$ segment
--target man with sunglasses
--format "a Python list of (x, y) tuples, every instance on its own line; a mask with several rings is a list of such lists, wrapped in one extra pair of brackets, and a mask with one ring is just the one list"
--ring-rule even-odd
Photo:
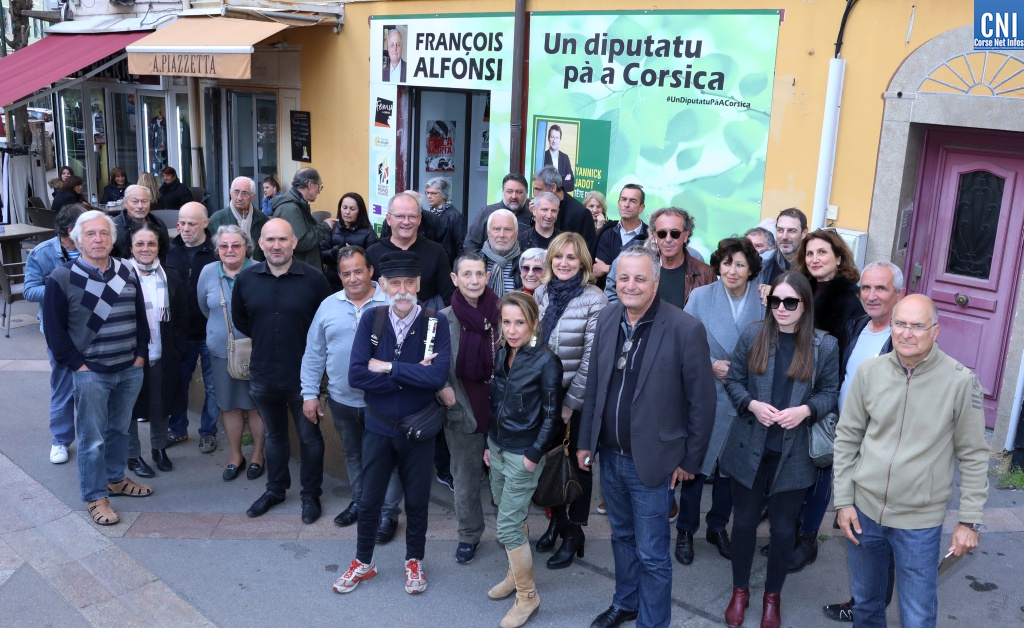
[[(229, 192), (229, 205), (210, 216), (209, 229), (211, 233), (216, 233), (220, 226), (236, 225), (249, 233), (253, 242), (258, 242), (263, 226), (269, 219), (262, 211), (253, 211), (254, 207), (253, 202), (257, 200), (256, 183), (248, 177), (240, 176), (232, 181)], [(261, 248), (257, 247), (253, 252), (253, 259), (258, 262), (266, 260)]]
[[(898, 302), (891, 317), (893, 352), (861, 362), (845, 397), (834, 445), (834, 501), (839, 525), (846, 537), (850, 577), (858, 626), (883, 627), (887, 624), (884, 600), (886, 569), (892, 551), (898, 577), (900, 614), (903, 626), (936, 626), (937, 606), (937, 566), (945, 553), (959, 557), (977, 547), (988, 486), (989, 450), (985, 441), (984, 391), (976, 374), (943, 352), (935, 343), (939, 332), (938, 311), (932, 299), (915, 293)], [(960, 468), (959, 520), (948, 548), (941, 544), (942, 529), (954, 483), (954, 463)]]
[(310, 204), (315, 201), (324, 188), (321, 178), (317, 170), (310, 168), (302, 168), (296, 172), (289, 191), (273, 199), (271, 203), (276, 218), (281, 218), (289, 222), (297, 240), (294, 250), (294, 258), (317, 268), (321, 268), (321, 259), (320, 244), (326, 234), (330, 232), (337, 223), (337, 218), (328, 218), (319, 223), (312, 215)]
[(687, 249), (687, 242), (695, 227), (693, 219), (685, 210), (673, 207), (656, 210), (652, 217), (653, 228), (661, 258), (662, 270), (658, 291), (659, 297), (681, 309), (685, 306), (691, 292), (694, 288), (715, 282), (717, 278), (713, 269), (708, 265), (694, 258)]

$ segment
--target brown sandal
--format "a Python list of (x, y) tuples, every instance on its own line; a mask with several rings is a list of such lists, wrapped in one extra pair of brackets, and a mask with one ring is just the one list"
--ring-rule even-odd
[(108, 498), (102, 498), (88, 503), (88, 509), (95, 523), (105, 526), (117, 524), (119, 521), (119, 517), (110, 507)]
[(108, 482), (108, 488), (111, 497), (124, 495), (134, 497), (145, 497), (151, 495), (153, 491), (151, 486), (136, 483), (126, 476), (121, 482), (114, 484)]

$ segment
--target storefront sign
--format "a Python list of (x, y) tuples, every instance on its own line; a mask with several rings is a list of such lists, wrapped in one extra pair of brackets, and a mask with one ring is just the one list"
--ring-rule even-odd
[(772, 11), (655, 11), (606, 13), (532, 13), (530, 25), (530, 64), (527, 139), (532, 166), (554, 165), (569, 175), (573, 195), (581, 200), (591, 189), (608, 193), (610, 217), (616, 214), (617, 193), (626, 182), (644, 185), (647, 211), (666, 206), (683, 207), (695, 217), (697, 228), (690, 241), (706, 253), (714, 249), (718, 240), (756, 225), (760, 218), (780, 12)]
[(975, 0), (974, 5), (975, 10), (974, 29), (974, 50), (1024, 50), (1024, 8), (1019, 0)]
[(309, 112), (301, 111), (290, 111), (290, 125), (292, 156), (292, 160), (303, 162), (311, 162), (311, 121)]

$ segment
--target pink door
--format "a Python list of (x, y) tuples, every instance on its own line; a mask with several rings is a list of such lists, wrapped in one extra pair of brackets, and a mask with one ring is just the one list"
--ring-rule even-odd
[(1003, 135), (980, 133), (965, 134), (944, 130), (927, 131), (914, 213), (914, 224), (907, 264), (908, 292), (927, 294), (938, 304), (940, 329), (938, 343), (943, 350), (976, 373), (984, 389), (986, 425), (994, 426), (1021, 266), (1022, 234), (1024, 227), (1024, 154), (1015, 151), (1021, 140)]

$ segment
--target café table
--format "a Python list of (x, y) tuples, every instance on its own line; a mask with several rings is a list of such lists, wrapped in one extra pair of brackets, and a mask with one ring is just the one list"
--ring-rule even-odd
[(49, 238), (54, 236), (54, 230), (23, 223), (1, 225), (3, 231), (0, 235), (0, 262), (7, 264), (14, 264), (23, 262), (21, 250), (21, 245), (24, 240), (35, 237)]

